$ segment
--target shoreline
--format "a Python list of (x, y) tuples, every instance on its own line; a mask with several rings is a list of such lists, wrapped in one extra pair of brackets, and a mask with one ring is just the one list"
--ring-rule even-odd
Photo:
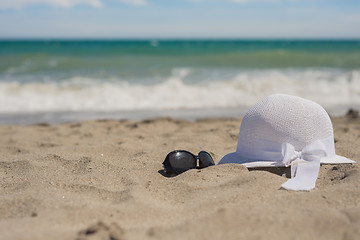
[(53, 124), (57, 124), (75, 122), (89, 121), (104, 120), (104, 119), (111, 120), (123, 120), (140, 121), (157, 118), (169, 118), (182, 119), (190, 121), (206, 118), (242, 118), (248, 109), (246, 108), (233, 107), (235, 108), (222, 108), (200, 109), (187, 109), (165, 110), (136, 110), (128, 111), (106, 112), (70, 112), (72, 111), (64, 112), (50, 112), (28, 113), (0, 113), (0, 125), (29, 125), (42, 123)]
[[(74, 111), (46, 112), (22, 113), (0, 113), (0, 125), (21, 125), (44, 124), (58, 124), (74, 122), (93, 121), (106, 119), (111, 120), (125, 120), (140, 121), (157, 118), (171, 118), (182, 119), (190, 121), (194, 121), (205, 118), (213, 118), (217, 119), (226, 118), (231, 118), (240, 119), (244, 116), (248, 109), (248, 107), (230, 107), (226, 108), (212, 108), (190, 109), (180, 109), (158, 110), (140, 110), (118, 111), (111, 111), (113, 112), (106, 111), (102, 112), (98, 111), (82, 111), (84, 112)], [(340, 117), (345, 116), (347, 112), (351, 109), (358, 111), (360, 111), (360, 106), (338, 106), (326, 109), (331, 117)]]

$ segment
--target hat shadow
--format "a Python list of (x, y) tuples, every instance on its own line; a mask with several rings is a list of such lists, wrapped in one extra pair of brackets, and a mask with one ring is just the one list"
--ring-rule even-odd
[(291, 169), (288, 167), (256, 167), (254, 168), (248, 168), (249, 171), (266, 171), (271, 173), (274, 174), (284, 177), (289, 178), (291, 178)]
[[(289, 167), (256, 167), (254, 168), (248, 168), (249, 171), (266, 171), (283, 177), (290, 178), (291, 178), (291, 171)], [(158, 170), (159, 175), (160, 174), (164, 177), (171, 178), (176, 176), (179, 174), (167, 173), (162, 169), (163, 170)]]

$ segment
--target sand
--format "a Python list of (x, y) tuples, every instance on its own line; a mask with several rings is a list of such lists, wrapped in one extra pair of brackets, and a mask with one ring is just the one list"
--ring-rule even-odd
[[(294, 192), (280, 189), (281, 184), (287, 180), (288, 168), (250, 170), (240, 165), (229, 164), (191, 170), (170, 179), (162, 174), (162, 162), (168, 152), (177, 149), (185, 149), (195, 153), (204, 150), (211, 152), (216, 163), (224, 155), (235, 150), (241, 119), (207, 119), (191, 121), (163, 118), (143, 121), (102, 120), (54, 125), (42, 124), (28, 126), (0, 125), (0, 239), (230, 239), (360, 239), (360, 174), (358, 164), (322, 165), (316, 187), (311, 192)], [(341, 117), (333, 119), (337, 153), (360, 162), (360, 119)]]

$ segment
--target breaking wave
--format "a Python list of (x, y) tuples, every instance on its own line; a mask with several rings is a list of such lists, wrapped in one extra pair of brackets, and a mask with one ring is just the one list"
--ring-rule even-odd
[(85, 77), (74, 77), (60, 81), (32, 82), (10, 81), (0, 81), (0, 113), (5, 113), (59, 111), (115, 111), (138, 110), (166, 110), (206, 108), (249, 107), (261, 98), (273, 93), (285, 93), (300, 96), (317, 102), (327, 108), (332, 108), (338, 106), (360, 106), (360, 70), (308, 69), (301, 70), (283, 69), (238, 71), (225, 74), (195, 74), (191, 68), (179, 68), (172, 71), (171, 75), (161, 81), (144, 83), (121, 79), (100, 79)]

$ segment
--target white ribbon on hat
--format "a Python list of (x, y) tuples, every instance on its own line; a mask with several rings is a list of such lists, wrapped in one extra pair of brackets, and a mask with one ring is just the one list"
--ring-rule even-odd
[(318, 140), (306, 146), (300, 151), (296, 151), (294, 146), (288, 143), (284, 143), (282, 147), (283, 160), (282, 161), (286, 167), (291, 166), (291, 178), (286, 182), (282, 184), (282, 187), (288, 190), (310, 190), (314, 188), (318, 175), (320, 167), (320, 162), (321, 158), (326, 157), (330, 154), (332, 155), (330, 150), (333, 145), (333, 138), (326, 138), (328, 139)]
[[(239, 163), (244, 165), (249, 168), (260, 167), (271, 167), (291, 166), (291, 179), (282, 184), (282, 188), (289, 190), (301, 190), (308, 191), (314, 188), (319, 172), (321, 162), (329, 163), (327, 159), (331, 159), (338, 157), (335, 153), (335, 148), (333, 135), (329, 137), (317, 140), (307, 145), (300, 150), (295, 148), (291, 143), (281, 143), (274, 141), (262, 139), (256, 139), (256, 141), (252, 142), (252, 146), (257, 146), (253, 149), (247, 145), (238, 144), (236, 152), (223, 157), (218, 164), (231, 163)], [(337, 161), (329, 161), (332, 163), (352, 163), (353, 161), (348, 159), (344, 162), (337, 159)]]

